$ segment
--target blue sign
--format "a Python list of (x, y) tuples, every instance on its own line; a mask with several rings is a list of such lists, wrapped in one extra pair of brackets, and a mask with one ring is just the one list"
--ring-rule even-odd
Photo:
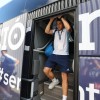
[(0, 36), (1, 39), (0, 44), (0, 100), (20, 100), (20, 93), (21, 77), (22, 72), (23, 56), (24, 48), (25, 32), (26, 24), (27, 14), (23, 14), (23, 15), (17, 17), (7, 22), (3, 23)]
[(99, 29), (100, 23), (100, 5), (99, 0), (90, 0), (84, 3), (81, 3), (79, 6), (79, 54), (82, 55), (100, 55), (100, 43), (99, 45), (100, 41), (100, 27)]
[(0, 5), (0, 23), (2, 23), (8, 20), (17, 16), (26, 12), (32, 11), (38, 8), (51, 3), (59, 0), (4, 0), (2, 3), (2, 0), (1, 0)]
[(98, 57), (80, 57), (80, 61), (79, 66), (80, 66), (79, 73), (79, 100), (99, 100), (100, 98), (100, 58)]

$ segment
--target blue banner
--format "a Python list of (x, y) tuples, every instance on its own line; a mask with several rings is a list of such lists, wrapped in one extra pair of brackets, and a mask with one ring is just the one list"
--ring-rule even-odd
[(79, 4), (79, 9), (78, 7), (79, 11), (79, 54), (82, 55), (98, 55), (96, 56), (100, 55), (100, 43), (99, 45), (100, 41), (100, 3), (99, 3), (100, 1), (98, 0), (90, 0), (84, 3)]
[(79, 100), (99, 100), (100, 98), (100, 57), (80, 57), (80, 61), (79, 66), (80, 66), (79, 73)]
[(17, 17), (7, 22), (3, 23), (0, 35), (1, 40), (0, 43), (0, 100), (20, 100), (20, 88), (21, 82), (22, 66), (23, 60), (24, 44), (25, 34), (26, 22), (27, 14), (23, 14), (23, 15)]

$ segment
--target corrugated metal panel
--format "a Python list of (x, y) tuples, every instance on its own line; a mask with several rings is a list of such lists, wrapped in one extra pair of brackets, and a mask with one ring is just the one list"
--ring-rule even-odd
[(59, 0), (53, 3), (42, 7), (29, 13), (28, 19), (34, 19), (42, 16), (46, 16), (45, 15), (53, 13), (58, 12), (61, 10), (62, 10), (76, 6), (78, 5), (76, 4), (83, 2), (88, 1), (86, 0)]
[[(100, 41), (100, 27), (99, 29), (100, 25), (100, 16), (97, 17), (99, 18), (97, 18), (90, 23), (90, 30), (89, 28), (90, 32), (90, 42), (94, 42), (95, 44), (95, 50), (80, 50), (80, 55), (91, 55), (100, 56), (100, 43), (99, 45)], [(99, 4), (100, 0), (91, 0), (85, 3), (80, 4), (79, 7), (79, 14), (89, 13), (90, 14), (100, 9), (100, 2)], [(81, 26), (82, 28), (81, 21), (79, 24), (80, 28), (79, 26), (79, 31), (80, 35), (79, 33), (79, 40), (81, 44), (82, 41), (82, 30)], [(86, 34), (88, 33), (83, 33)]]

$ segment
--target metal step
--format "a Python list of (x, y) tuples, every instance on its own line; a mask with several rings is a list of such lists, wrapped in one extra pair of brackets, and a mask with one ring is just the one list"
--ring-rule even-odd
[[(62, 89), (61, 85), (57, 85), (54, 89), (50, 90), (48, 89), (49, 83), (46, 83), (45, 81), (44, 86), (44, 95), (41, 96), (41, 100), (61, 100), (62, 98)], [(73, 100), (73, 90), (72, 89), (68, 89), (68, 100)]]
[(52, 97), (52, 96), (45, 94), (47, 95), (44, 94), (41, 98), (41, 100), (62, 100), (57, 98), (56, 97)]

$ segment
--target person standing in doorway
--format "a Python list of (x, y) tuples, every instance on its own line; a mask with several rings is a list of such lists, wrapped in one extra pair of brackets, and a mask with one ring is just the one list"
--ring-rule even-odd
[(67, 100), (68, 92), (68, 73), (70, 73), (71, 72), (69, 64), (69, 35), (72, 30), (70, 24), (66, 21), (64, 17), (60, 16), (57, 17), (57, 23), (56, 21), (57, 26), (57, 30), (55, 32), (55, 29), (52, 29), (50, 28), (55, 18), (50, 18), (50, 20), (47, 26), (46, 25), (45, 33), (52, 35), (54, 35), (54, 50), (52, 55), (50, 55), (50, 56), (47, 61), (46, 60), (45, 66), (43, 70), (46, 76), (50, 79), (51, 79), (52, 82), (50, 84), (48, 88), (51, 89), (52, 89), (57, 85), (59, 84), (59, 80), (55, 78), (54, 73), (53, 74), (52, 70), (56, 65), (60, 67), (60, 69), (62, 80), (62, 94), (63, 92), (62, 100)]

